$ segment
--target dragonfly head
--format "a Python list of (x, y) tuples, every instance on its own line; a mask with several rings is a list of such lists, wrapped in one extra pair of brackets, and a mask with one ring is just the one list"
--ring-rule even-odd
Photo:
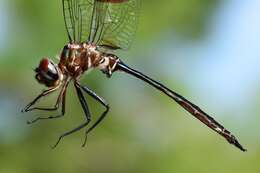
[(35, 70), (36, 74), (35, 77), (38, 82), (47, 86), (48, 87), (54, 87), (59, 85), (62, 80), (62, 75), (58, 68), (58, 66), (52, 62), (52, 61), (47, 58), (43, 58), (40, 62), (38, 67)]

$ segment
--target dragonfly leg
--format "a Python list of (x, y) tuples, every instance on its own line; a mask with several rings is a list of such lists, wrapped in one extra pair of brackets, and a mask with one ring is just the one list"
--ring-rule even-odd
[(86, 122), (85, 122), (77, 127), (65, 133), (60, 136), (55, 144), (52, 148), (55, 148), (63, 138), (71, 134), (80, 130), (88, 125), (91, 120), (91, 115), (86, 101), (81, 90), (80, 89), (80, 88), (76, 83), (75, 81), (74, 85), (76, 89), (77, 94), (82, 107), (85, 115), (86, 117)]
[(99, 96), (94, 92), (86, 86), (82, 86), (78, 83), (76, 84), (80, 87), (88, 94), (104, 106), (106, 109), (100, 116), (97, 120), (90, 128), (86, 130), (84, 143), (83, 143), (82, 147), (84, 147), (86, 145), (87, 137), (88, 133), (92, 131), (106, 116), (110, 108), (108, 103), (101, 97)]
[(57, 90), (60, 86), (56, 86), (56, 87), (48, 89), (44, 91), (40, 94), (31, 102), (23, 109), (22, 110), (21, 112), (28, 112), (34, 110), (47, 110), (51, 111), (53, 110), (57, 110), (57, 108), (56, 107), (52, 108), (39, 108), (35, 107), (31, 108), (37, 101), (43, 97), (48, 95), (52, 93)]
[(86, 122), (71, 130), (61, 135), (60, 136), (54, 146), (52, 146), (53, 149), (57, 147), (57, 146), (63, 138), (73, 133), (78, 131), (87, 126), (90, 121), (91, 120), (87, 120)]
[(62, 91), (61, 91), (54, 107), (55, 108), (42, 108), (41, 110), (49, 111), (53, 111), (58, 109), (60, 105), (60, 103), (62, 104), (61, 113), (58, 115), (54, 116), (42, 117), (40, 116), (36, 118), (31, 121), (27, 121), (27, 124), (31, 124), (36, 122), (40, 120), (54, 119), (63, 117), (65, 114), (65, 104), (66, 94), (66, 90), (67, 86), (65, 85), (62, 89)]

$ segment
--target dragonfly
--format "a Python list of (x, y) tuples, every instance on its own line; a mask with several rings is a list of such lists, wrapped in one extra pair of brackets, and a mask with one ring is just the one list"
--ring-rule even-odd
[[(47, 111), (60, 111), (59, 115), (45, 117), (40, 116), (26, 123), (31, 124), (41, 120), (62, 118), (65, 114), (65, 106), (67, 86), (71, 83), (74, 85), (79, 101), (84, 112), (85, 121), (73, 129), (60, 135), (53, 148), (55, 148), (63, 138), (73, 133), (85, 128), (85, 137), (82, 146), (86, 146), (87, 136), (105, 118), (110, 109), (109, 104), (101, 97), (88, 87), (79, 82), (82, 76), (92, 69), (98, 69), (110, 78), (114, 72), (123, 72), (131, 76), (141, 80), (158, 90), (176, 102), (193, 116), (210, 128), (222, 136), (231, 144), (243, 151), (246, 151), (233, 134), (222, 125), (206, 113), (200, 108), (179, 94), (175, 92), (159, 82), (125, 64), (115, 53), (119, 50), (128, 50), (131, 44), (137, 29), (140, 9), (140, 0), (62, 0), (63, 16), (68, 39), (68, 43), (63, 48), (59, 56), (59, 62), (55, 63), (49, 58), (43, 58), (35, 70), (35, 78), (41, 84), (45, 85), (46, 89), (41, 93), (22, 110), (22, 112), (28, 112), (36, 110)], [(104, 112), (100, 115), (94, 123), (90, 124), (92, 118), (87, 101), (84, 96), (85, 93), (92, 97), (105, 108)], [(55, 91), (59, 91), (56, 103), (53, 107), (48, 108), (35, 106), (37, 102)]]

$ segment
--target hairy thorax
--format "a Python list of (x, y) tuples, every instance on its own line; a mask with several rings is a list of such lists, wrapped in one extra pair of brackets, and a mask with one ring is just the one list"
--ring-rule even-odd
[(60, 56), (60, 61), (58, 65), (62, 72), (72, 77), (77, 78), (81, 76), (84, 72), (92, 68), (94, 68), (98, 66), (102, 60), (102, 53), (101, 53), (97, 50), (95, 45), (88, 44), (82, 43), (84, 44), (69, 44), (65, 46)]

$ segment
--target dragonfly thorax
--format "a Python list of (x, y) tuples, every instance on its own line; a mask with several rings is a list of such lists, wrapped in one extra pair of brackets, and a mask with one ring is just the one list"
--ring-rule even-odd
[(83, 43), (81, 44), (69, 44), (65, 46), (64, 47), (60, 56), (60, 61), (58, 65), (59, 68), (64, 75), (77, 79), (85, 72), (93, 68), (98, 68), (109, 76), (111, 76), (112, 73), (115, 67), (115, 65), (118, 60), (117, 56), (116, 56), (112, 54), (105, 53), (97, 49), (97, 46), (96, 46), (92, 44)]
[(95, 46), (84, 43), (82, 44), (69, 44), (65, 46), (64, 47), (60, 56), (59, 68), (61, 69), (62, 73), (63, 73), (72, 77), (77, 78), (80, 76), (86, 71), (90, 69), (98, 66), (100, 61), (102, 60), (102, 53), (97, 50)]

